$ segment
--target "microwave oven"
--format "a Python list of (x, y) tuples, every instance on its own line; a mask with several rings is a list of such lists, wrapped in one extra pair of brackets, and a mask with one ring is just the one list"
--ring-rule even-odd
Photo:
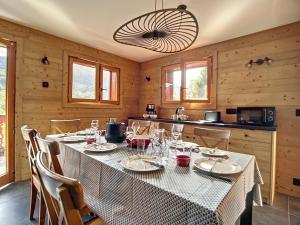
[(238, 107), (237, 110), (237, 123), (239, 124), (254, 125), (269, 126), (273, 126), (275, 125), (276, 113), (275, 107)]

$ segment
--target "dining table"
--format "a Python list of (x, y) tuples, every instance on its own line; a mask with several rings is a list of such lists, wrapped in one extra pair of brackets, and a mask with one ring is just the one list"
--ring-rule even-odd
[(234, 225), (238, 221), (243, 225), (252, 225), (252, 206), (262, 206), (260, 187), (263, 182), (255, 157), (256, 156), (227, 151), (229, 159), (240, 165), (243, 170), (238, 174), (222, 176), (213, 176), (208, 173), (203, 173), (194, 167), (194, 161), (203, 157), (201, 152), (192, 152), (190, 167), (180, 167), (176, 165), (176, 161), (171, 155), (162, 169), (150, 172), (136, 172), (125, 169), (121, 164), (121, 160), (136, 154), (136, 151), (129, 147), (124, 143), (117, 144), (117, 148), (111, 151), (100, 152), (94, 153), (86, 150), (86, 141), (64, 142), (60, 135), (47, 135), (47, 140), (58, 141), (60, 148), (59, 160), (65, 176), (78, 179), (83, 187), (85, 200), (88, 207), (105, 221), (107, 225), (197, 225)]

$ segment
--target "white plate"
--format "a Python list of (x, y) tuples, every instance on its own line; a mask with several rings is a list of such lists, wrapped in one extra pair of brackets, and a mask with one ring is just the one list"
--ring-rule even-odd
[(75, 136), (66, 136), (68, 137), (64, 137), (60, 138), (60, 141), (65, 142), (82, 142), (86, 141), (86, 138), (85, 137)]
[(85, 148), (84, 146), (86, 152), (92, 152), (96, 153), (103, 152), (111, 151), (117, 149), (118, 146), (116, 144), (110, 143), (98, 144), (92, 143), (94, 144), (89, 144), (85, 145)]
[(194, 147), (199, 146), (198, 144), (191, 142), (183, 142), (177, 144), (177, 146), (175, 142), (171, 143), (170, 146), (172, 148), (183, 149), (184, 146), (189, 147)]
[(206, 157), (204, 158), (198, 159), (194, 161), (194, 164), (196, 168), (203, 171), (213, 173), (213, 174), (228, 175), (239, 173), (243, 170), (242, 169), (241, 166), (237, 163), (230, 161), (232, 160), (218, 159), (214, 159)]
[(89, 135), (93, 135), (96, 133), (92, 132), (91, 132), (84, 130), (80, 131), (79, 131), (75, 134), (78, 135), (84, 136)]
[(144, 161), (142, 160), (157, 162), (157, 161), (161, 161), (159, 157), (155, 156), (139, 155), (132, 155), (134, 156), (130, 156), (122, 160), (120, 163), (125, 169), (137, 172), (147, 172), (160, 170), (161, 168), (157, 166), (151, 164)]
[(207, 148), (205, 147), (200, 147), (200, 152), (201, 150), (202, 155), (206, 156), (219, 157), (224, 157), (228, 156), (226, 152), (226, 151), (218, 149)]

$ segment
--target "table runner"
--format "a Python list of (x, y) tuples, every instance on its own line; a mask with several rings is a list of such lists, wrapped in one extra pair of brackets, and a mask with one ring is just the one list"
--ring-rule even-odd
[[(251, 191), (254, 186), (256, 186), (254, 199), (260, 206), (261, 198), (259, 184), (262, 184), (262, 179), (258, 168), (254, 156), (229, 152), (230, 159), (241, 165), (243, 171), (240, 175), (230, 176), (233, 182), (228, 182), (197, 172), (193, 172), (192, 166), (188, 168), (176, 167), (176, 162), (172, 159), (167, 165), (164, 170), (158, 172), (144, 173), (137, 173), (124, 170), (119, 163), (120, 160), (132, 154), (132, 151), (127, 149), (124, 145), (120, 145), (118, 150), (105, 153), (92, 154), (84, 152), (84, 143), (65, 144), (60, 142), (61, 153), (59, 159), (65, 175), (74, 178), (79, 179), (84, 188), (85, 200), (88, 206), (101, 217), (105, 220), (108, 225), (147, 225), (151, 224), (166, 225), (190, 225), (194, 224), (205, 225), (233, 225), (245, 208), (245, 201), (247, 193)], [(198, 153), (193, 153), (192, 158), (194, 160), (202, 156)], [(54, 136), (48, 136), (49, 139), (60, 141)]]

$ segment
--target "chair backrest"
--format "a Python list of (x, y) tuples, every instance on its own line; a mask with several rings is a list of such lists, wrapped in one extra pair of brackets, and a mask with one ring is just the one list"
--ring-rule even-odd
[(194, 135), (198, 136), (200, 138), (201, 144), (202, 144), (207, 147), (213, 148), (218, 147), (220, 147), (220, 144), (223, 143), (224, 145), (220, 148), (223, 149), (228, 150), (228, 146), (231, 133), (231, 131), (229, 130), (220, 130), (203, 128), (195, 127), (194, 130)]
[(159, 123), (159, 127), (160, 129), (164, 129), (165, 130), (165, 134), (169, 136), (173, 135), (172, 134), (172, 128), (173, 126), (177, 126), (178, 128), (178, 130), (182, 130), (182, 132), (184, 128), (184, 124), (180, 124), (164, 123)]
[[(47, 156), (45, 152), (38, 152), (35, 162), (41, 182), (42, 191), (43, 195), (48, 211), (49, 218), (52, 225), (56, 225), (61, 223), (62, 218), (67, 225), (83, 225), (80, 214), (80, 210), (84, 208), (85, 206), (82, 187), (78, 180), (66, 177), (56, 173), (49, 169), (47, 165)], [(58, 210), (53, 200), (58, 201)]]
[(71, 132), (76, 132), (79, 130), (80, 124), (80, 119), (74, 119), (72, 120), (52, 120), (50, 121), (51, 133), (54, 134), (59, 134)]
[[(149, 134), (150, 129), (151, 125), (152, 122), (150, 121), (145, 121), (139, 120), (140, 127), (137, 133), (137, 134), (141, 135), (145, 135)], [(130, 126), (132, 125), (132, 121), (129, 125)]]
[(24, 139), (28, 157), (31, 170), (32, 175), (33, 174), (36, 174), (36, 168), (35, 170), (34, 160), (38, 151), (37, 146), (35, 141), (35, 137), (37, 133), (37, 131), (28, 127), (29, 126), (25, 125), (21, 127), (21, 130), (23, 138)]
[(35, 137), (35, 139), (37, 146), (38, 150), (46, 154), (47, 154), (48, 164), (48, 168), (50, 168), (55, 172), (61, 175), (63, 175), (63, 172), (60, 164), (58, 159), (58, 155), (60, 154), (59, 144), (57, 142), (53, 141), (49, 141), (41, 138), (39, 134), (38, 133)]

